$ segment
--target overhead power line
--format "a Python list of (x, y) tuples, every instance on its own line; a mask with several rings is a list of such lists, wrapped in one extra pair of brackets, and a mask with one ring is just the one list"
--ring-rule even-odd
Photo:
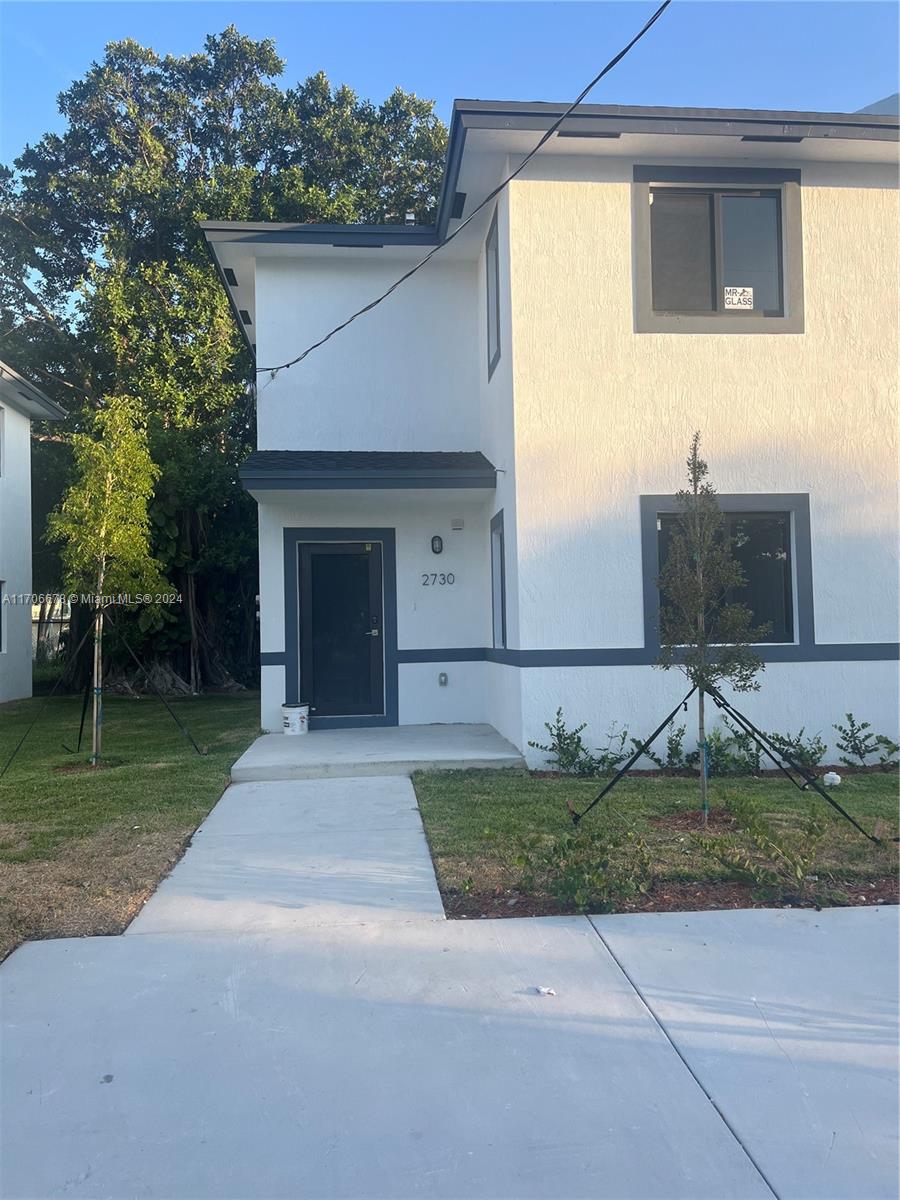
[(458, 236), (476, 216), (498, 196), (523, 170), (600, 81), (619, 63), (653, 26), (673, 1), (664, 0), (633, 38), (615, 55), (587, 85), (570, 105), (547, 129), (534, 147), (514, 170), (494, 188), (450, 234), (396, 280), (380, 295), (354, 313), (292, 359), (276, 366), (258, 367), (257, 374), (269, 374), (273, 380), (278, 373), (302, 361), (362, 316), (376, 308), (430, 261), (441, 250)]

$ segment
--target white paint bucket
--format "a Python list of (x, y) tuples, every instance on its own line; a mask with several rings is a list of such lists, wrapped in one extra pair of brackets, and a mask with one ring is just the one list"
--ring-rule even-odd
[(309, 709), (309, 703), (298, 703), (282, 704), (283, 730), (284, 735), (299, 735), (308, 733)]

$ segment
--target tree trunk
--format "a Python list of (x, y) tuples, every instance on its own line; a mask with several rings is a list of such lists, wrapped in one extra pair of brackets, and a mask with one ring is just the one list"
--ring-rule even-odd
[(703, 826), (707, 826), (709, 809), (708, 798), (708, 757), (705, 733), (705, 694), (701, 687), (698, 693), (698, 742), (700, 754), (700, 786), (702, 821)]
[(184, 596), (190, 631), (189, 654), (189, 681), (192, 694), (199, 694), (201, 687), (200, 658), (196, 598), (196, 576), (192, 573), (186, 573), (185, 578)]
[(34, 646), (34, 652), (33, 657), (36, 662), (40, 663), (44, 661), (44, 654), (43, 645), (48, 617), (48, 599), (44, 596), (41, 601), (38, 618)]
[(95, 614), (93, 654), (93, 697), (92, 720), (92, 752), (90, 761), (93, 768), (98, 768), (101, 754), (102, 706), (102, 656), (103, 610), (98, 604)]

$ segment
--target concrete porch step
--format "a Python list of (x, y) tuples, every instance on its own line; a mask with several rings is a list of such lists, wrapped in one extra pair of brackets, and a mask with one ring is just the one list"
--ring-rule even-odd
[(232, 767), (231, 776), (234, 783), (382, 775), (409, 775), (419, 770), (524, 768), (526, 762), (520, 752), (491, 726), (483, 724), (413, 725), (384, 728), (317, 730), (301, 736), (266, 734), (257, 739)]

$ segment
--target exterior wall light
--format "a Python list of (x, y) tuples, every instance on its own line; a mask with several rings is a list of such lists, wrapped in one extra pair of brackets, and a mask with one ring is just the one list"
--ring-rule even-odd
[(443, 543), (442, 538), (438, 535), (434, 535), (431, 540), (431, 549), (434, 554), (438, 554), (442, 553), (443, 547)]

